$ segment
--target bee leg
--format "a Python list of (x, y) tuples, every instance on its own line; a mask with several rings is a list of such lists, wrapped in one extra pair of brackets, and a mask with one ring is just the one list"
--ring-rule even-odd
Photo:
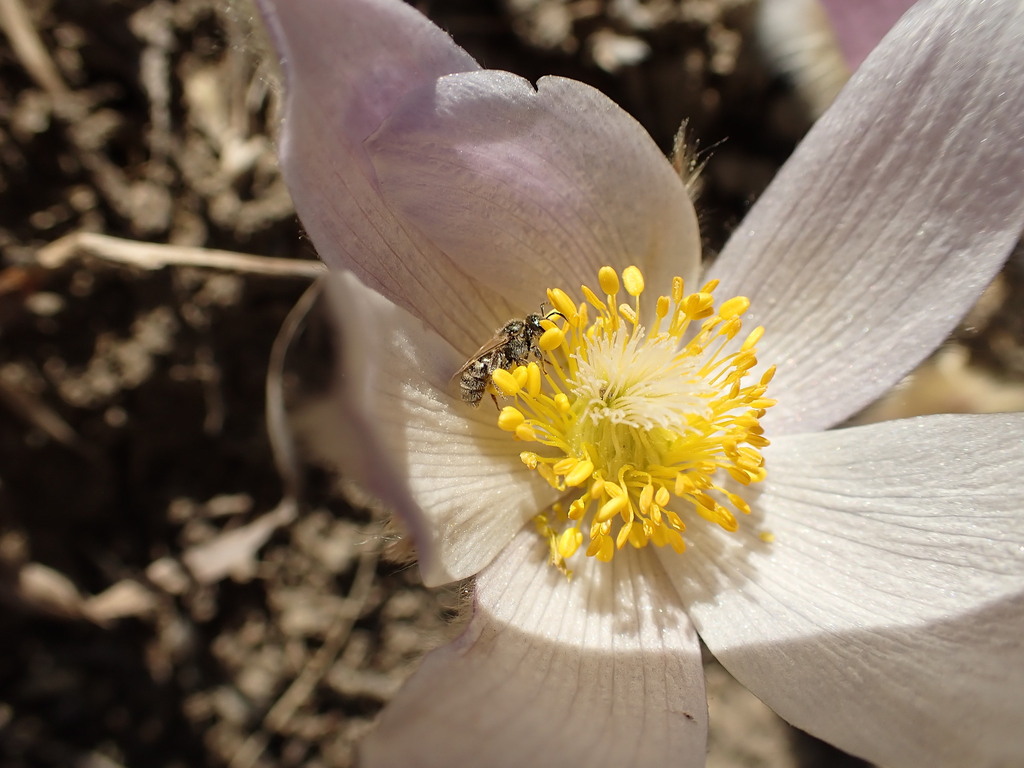
[(498, 402), (496, 396), (494, 392), (490, 393), (491, 398), (494, 403), (496, 408), (499, 412), (501, 411), (501, 407)]

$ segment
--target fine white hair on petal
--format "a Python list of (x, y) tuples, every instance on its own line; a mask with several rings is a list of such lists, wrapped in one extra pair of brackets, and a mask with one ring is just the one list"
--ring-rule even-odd
[(757, 351), (761, 363), (779, 366), (770, 395), (780, 400), (763, 422), (769, 434), (811, 431), (836, 425), (882, 394), (944, 339), (996, 273), (1024, 228), (1024, 147), (1020, 137), (1024, 117), (1024, 54), (1024, 5), (1017, 0), (941, 0), (919, 4), (907, 14), (864, 63), (830, 109), (814, 127), (742, 223), (708, 274), (721, 279), (720, 295), (747, 295), (752, 305), (744, 321), (767, 329)]
[[(769, 476), (752, 500), (754, 520), (743, 520), (740, 532), (728, 538), (693, 526), (686, 558), (671, 574), (705, 643), (728, 670), (788, 721), (852, 753), (891, 768), (1013, 765), (1024, 752), (1020, 715), (1024, 706), (1024, 414), (933, 416), (779, 439), (764, 453)], [(757, 537), (758, 524), (774, 536), (770, 544)]]
[(655, 292), (668, 293), (673, 275), (695, 280), (699, 270), (700, 244), (696, 215), (681, 179), (644, 129), (633, 118), (593, 87), (562, 78), (543, 77), (536, 86), (508, 72), (481, 71), (450, 75), (405, 100), (366, 145), (388, 204), (475, 278), (532, 312), (549, 286), (575, 292), (581, 283), (592, 282), (600, 266), (611, 265), (619, 271), (632, 263), (639, 267)]
[(704, 766), (707, 710), (699, 642), (674, 591), (655, 559), (633, 550), (622, 551), (609, 565), (584, 557), (571, 581), (547, 563), (545, 544), (527, 529), (477, 578), (474, 618), (461, 638), (430, 654), (383, 714), (377, 728), (363, 744), (364, 768), (410, 765), (426, 768), (473, 766), (492, 768), (564, 768), (568, 766), (652, 768)]
[(424, 582), (434, 586), (470, 576), (484, 567), (541, 508), (553, 501), (555, 491), (537, 482), (519, 459), (516, 444), (497, 427), (495, 413), (489, 401), (475, 409), (459, 399), (458, 385), (449, 381), (462, 359), (452, 348), (415, 318), (360, 283), (352, 274), (329, 276), (326, 297), (336, 322), (340, 352), (340, 369), (333, 395), (339, 414), (335, 428), (338, 432), (342, 474), (382, 501), (397, 513), (414, 535)]

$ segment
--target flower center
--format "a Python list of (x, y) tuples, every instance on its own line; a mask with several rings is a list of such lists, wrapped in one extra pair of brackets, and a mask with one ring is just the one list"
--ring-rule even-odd
[[(763, 397), (775, 370), (771, 367), (753, 384), (742, 381), (756, 362), (755, 347), (764, 330), (759, 327), (737, 343), (748, 299), (735, 296), (714, 309), (715, 280), (687, 296), (682, 278), (673, 279), (671, 295), (657, 298), (654, 326), (647, 330), (640, 322), (640, 299), (645, 283), (638, 267), (630, 266), (619, 275), (610, 267), (602, 267), (597, 276), (604, 300), (585, 285), (578, 305), (560, 288), (548, 289), (547, 296), (554, 309), (540, 324), (546, 329), (537, 342), (543, 360), (493, 372), (492, 383), (500, 394), (517, 399), (515, 405), (502, 408), (497, 424), (521, 441), (539, 444), (537, 450), (521, 452), (521, 461), (567, 497), (536, 518), (537, 529), (549, 541), (552, 563), (568, 573), (565, 563), (588, 539), (585, 554), (609, 562), (622, 547), (668, 546), (680, 553), (685, 550), (683, 515), (695, 513), (731, 532), (739, 528), (735, 512), (750, 513), (746, 501), (723, 487), (725, 473), (744, 486), (765, 479), (761, 449), (768, 444), (758, 421), (775, 401)], [(619, 304), (620, 286), (634, 302)], [(561, 329), (551, 318), (564, 317)]]

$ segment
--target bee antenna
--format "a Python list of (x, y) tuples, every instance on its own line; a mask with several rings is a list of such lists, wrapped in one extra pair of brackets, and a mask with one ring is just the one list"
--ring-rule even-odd
[(564, 314), (559, 311), (554, 309), (549, 312), (545, 313), (543, 308), (546, 306), (546, 302), (542, 302), (540, 305), (540, 309), (542, 314), (543, 319), (549, 319), (553, 316), (558, 316), (562, 318), (567, 321), (568, 319)]

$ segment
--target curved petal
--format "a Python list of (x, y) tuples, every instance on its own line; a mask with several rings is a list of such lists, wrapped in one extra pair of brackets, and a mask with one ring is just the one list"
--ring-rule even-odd
[(525, 79), (505, 72), (482, 71), (453, 75), (405, 100), (367, 144), (387, 202), (474, 278), (532, 312), (543, 298), (546, 287), (558, 287), (575, 294), (582, 282), (594, 285), (598, 268), (607, 264), (620, 270), (631, 264), (640, 266), (654, 292), (669, 293), (673, 275), (696, 278), (701, 252), (695, 212), (681, 180), (643, 128), (599, 91), (575, 81), (554, 77), (541, 78), (536, 89)]
[(765, 453), (769, 474), (755, 507), (775, 541), (768, 545), (750, 530), (729, 538), (695, 532), (688, 562), (672, 574), (704, 642), (730, 672), (791, 723), (854, 754), (893, 768), (1012, 765), (1024, 754), (1024, 644), (1024, 413), (977, 416), (935, 416), (781, 439)]
[(781, 400), (764, 420), (769, 433), (812, 431), (836, 424), (878, 397), (944, 339), (995, 274), (1024, 227), (1024, 146), (1020, 136), (1024, 117), (1024, 58), (1019, 50), (1024, 28), (1024, 6), (1016, 0), (975, 1), (943, 0), (914, 8), (873, 52), (832, 107), (809, 134), (728, 243), (710, 276), (722, 278), (721, 295), (745, 294), (753, 301), (748, 321), (767, 327), (758, 352), (762, 361), (780, 366), (771, 394)]
[(697, 768), (704, 765), (707, 720), (703, 673), (698, 639), (656, 559), (637, 551), (622, 552), (607, 566), (588, 557), (570, 581), (546, 562), (547, 546), (534, 532), (526, 530), (478, 577), (474, 618), (458, 640), (430, 654), (382, 716), (377, 729), (363, 743), (365, 768), (408, 765), (428, 767), (547, 768), (619, 766)]
[(512, 314), (506, 302), (462, 274), (443, 253), (408, 229), (383, 201), (362, 144), (401, 100), (418, 88), (430, 88), (438, 76), (479, 68), (476, 62), (439, 29), (400, 0), (262, 0), (259, 4), (286, 73), (286, 95), (279, 148), (283, 173), (303, 223), (328, 266), (350, 268), (367, 284), (423, 319), (468, 355), (480, 341), (461, 335), (460, 317), (487, 317), (487, 326), (498, 326)]
[(488, 399), (476, 409), (462, 401), (449, 378), (462, 361), (456, 352), (419, 321), (365, 286), (348, 272), (328, 278), (328, 297), (340, 340), (340, 373), (332, 397), (339, 412), (337, 424), (342, 475), (378, 498), (399, 514), (414, 536), (424, 582), (432, 586), (471, 576), (487, 564), (526, 522), (554, 500), (555, 491), (537, 480), (520, 462), (516, 442), (496, 426), (496, 413)]

